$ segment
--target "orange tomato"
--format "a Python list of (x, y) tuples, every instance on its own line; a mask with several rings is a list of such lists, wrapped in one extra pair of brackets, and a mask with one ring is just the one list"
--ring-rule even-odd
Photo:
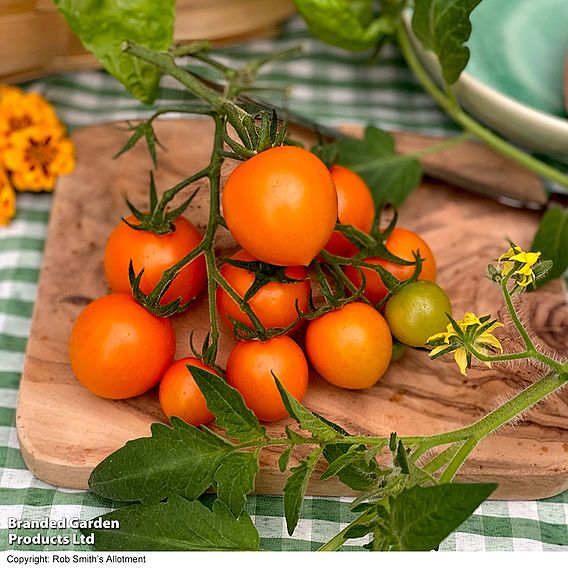
[(265, 342), (255, 341), (245, 341), (237, 343), (229, 356), (226, 367), (227, 382), (241, 393), (247, 405), (261, 421), (270, 422), (278, 421), (288, 415), (282, 401), (274, 379), (273, 374), (277, 377), (287, 391), (299, 401), (303, 399), (308, 386), (308, 367), (306, 359), (301, 349), (293, 340), (286, 336), (277, 336)]
[[(265, 328), (284, 328), (292, 324), (298, 318), (296, 302), (301, 313), (308, 311), (308, 302), (310, 290), (310, 286), (305, 268), (300, 266), (286, 268), (284, 272), (285, 276), (301, 281), (296, 283), (269, 282), (260, 288), (249, 301), (249, 305)], [(254, 272), (225, 263), (221, 269), (222, 275), (242, 299), (253, 283), (255, 278)], [(231, 323), (227, 316), (252, 327), (250, 319), (238, 306), (235, 302), (220, 286), (217, 290), (217, 307), (224, 321), (232, 327)], [(256, 261), (254, 257), (245, 251), (240, 250), (230, 258), (245, 261)]]
[(308, 265), (327, 243), (333, 231), (337, 218), (337, 194), (331, 174), (322, 161), (309, 151), (294, 146), (283, 146), (266, 150), (239, 165), (229, 176), (225, 185), (222, 198), (224, 218), (229, 229), (238, 243), (253, 256), (268, 263), (283, 266)]
[(318, 373), (325, 379), (336, 386), (348, 389), (363, 389), (372, 387), (382, 376), (390, 363), (392, 352), (392, 338), (388, 324), (378, 311), (366, 304), (359, 302), (354, 302), (328, 313), (310, 322), (306, 332), (306, 350), (309, 360)]
[[(415, 232), (401, 228), (395, 228), (385, 243), (387, 249), (396, 256), (405, 260), (414, 261), (413, 251), (420, 251), (420, 255), (423, 260), (419, 280), (436, 281), (436, 263), (433, 253), (425, 241)], [(361, 268), (366, 280), (364, 296), (375, 304), (379, 302), (388, 294), (388, 290), (382, 281), (378, 273), (371, 269)], [(379, 258), (371, 257), (363, 260), (367, 263), (380, 265), (401, 281), (410, 278), (414, 271), (414, 266), (404, 266)], [(361, 276), (358, 270), (350, 266), (346, 266), (345, 272), (349, 279), (359, 288), (362, 282)]]
[(185, 357), (174, 362), (165, 373), (160, 383), (159, 398), (162, 409), (168, 418), (176, 416), (188, 423), (197, 426), (211, 422), (215, 418), (207, 407), (206, 400), (186, 365), (198, 367), (214, 374), (219, 374), (195, 357)]
[[(131, 260), (136, 274), (144, 267), (144, 272), (140, 284), (141, 290), (147, 294), (151, 292), (161, 278), (164, 271), (174, 265), (201, 242), (202, 237), (193, 224), (182, 216), (175, 220), (175, 231), (163, 235), (133, 229), (123, 222), (117, 225), (108, 239), (104, 257), (104, 268), (107, 280), (112, 291), (119, 293), (132, 293), (128, 275), (129, 264)], [(166, 304), (181, 297), (184, 303), (196, 297), (202, 289), (206, 280), (206, 271), (204, 257), (200, 255), (180, 271), (162, 298), (161, 304)], [(132, 224), (139, 223), (133, 215), (125, 219)]]
[[(330, 172), (334, 181), (338, 197), (338, 219), (341, 224), (351, 225), (367, 234), (371, 229), (375, 213), (375, 204), (370, 190), (363, 179), (356, 173), (342, 166), (335, 165), (330, 168)], [(340, 232), (334, 231), (325, 248), (330, 253), (341, 256), (353, 256), (357, 251), (356, 247)]]
[(100, 298), (88, 305), (80, 314), (73, 327), (70, 338), (69, 355), (72, 369), (77, 378), (85, 387), (98, 396), (113, 399), (123, 399), (140, 395), (156, 385), (172, 361), (175, 353), (175, 336), (171, 322), (167, 319), (157, 317), (147, 311), (130, 296), (126, 294), (112, 294)]

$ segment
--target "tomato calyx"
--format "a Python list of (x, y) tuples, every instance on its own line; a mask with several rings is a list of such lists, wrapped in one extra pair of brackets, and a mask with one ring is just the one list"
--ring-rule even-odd
[(222, 263), (246, 270), (254, 274), (254, 281), (248, 289), (243, 297), (243, 301), (249, 301), (262, 287), (271, 282), (276, 282), (286, 284), (293, 284), (302, 282), (302, 280), (287, 276), (285, 272), (289, 267), (273, 265), (260, 260), (252, 261), (248, 261), (231, 258), (222, 259)]
[[(362, 276), (362, 284), (359, 288), (355, 288), (349, 281), (339, 266), (329, 263), (321, 264), (316, 258), (310, 265), (314, 269), (315, 277), (319, 285), (319, 290), (323, 298), (323, 304), (316, 306), (312, 293), (310, 293), (309, 300), (309, 311), (305, 313), (301, 314), (302, 319), (309, 321), (316, 319), (325, 314), (338, 309), (348, 304), (359, 301), (371, 305), (371, 304), (363, 295), (366, 282), (364, 273)], [(322, 253), (334, 257), (322, 250)]]
[(159, 235), (163, 235), (175, 231), (175, 220), (182, 215), (198, 193), (199, 187), (180, 205), (172, 210), (167, 211), (167, 206), (173, 197), (182, 189), (189, 184), (186, 178), (165, 192), (160, 200), (158, 197), (153, 172), (150, 172), (150, 181), (149, 198), (150, 208), (148, 213), (141, 211), (133, 205), (131, 201), (125, 199), (126, 203), (132, 214), (139, 223), (132, 223), (122, 217), (122, 221), (135, 230), (152, 232)]
[(129, 264), (128, 275), (134, 299), (149, 312), (159, 317), (169, 317), (175, 314), (185, 311), (194, 298), (183, 303), (182, 298), (178, 298), (166, 304), (161, 304), (161, 299), (169, 288), (174, 279), (181, 269), (203, 252), (203, 241), (202, 243), (172, 267), (164, 272), (162, 278), (149, 294), (145, 294), (140, 287), (141, 280), (144, 273), (144, 267), (136, 274), (131, 260)]
[(194, 340), (195, 331), (193, 329), (190, 333), (189, 340), (190, 349), (194, 357), (200, 361), (205, 365), (215, 370), (221, 376), (223, 376), (224, 370), (216, 363), (217, 347), (211, 340), (211, 332), (207, 332), (205, 336), (200, 350), (196, 348)]

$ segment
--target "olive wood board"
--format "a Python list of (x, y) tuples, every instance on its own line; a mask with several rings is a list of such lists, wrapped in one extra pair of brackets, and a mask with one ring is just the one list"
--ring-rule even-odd
[[(61, 180), (54, 198), (45, 253), (18, 402), (17, 431), (25, 463), (40, 480), (62, 487), (85, 488), (91, 471), (106, 456), (133, 438), (148, 436), (153, 422), (166, 420), (159, 407), (156, 390), (131, 400), (113, 401), (96, 397), (80, 385), (70, 370), (67, 348), (70, 329), (79, 312), (92, 300), (108, 292), (102, 269), (105, 240), (119, 218), (127, 213), (123, 197), (128, 196), (140, 208), (146, 207), (150, 162), (146, 149), (141, 144), (117, 160), (110, 159), (130, 136), (121, 124), (87, 127), (73, 133), (79, 161), (75, 173)], [(521, 366), (472, 369), (464, 378), (451, 357), (430, 361), (425, 351), (410, 349), (373, 388), (360, 391), (341, 390), (312, 373), (304, 404), (355, 434), (387, 435), (395, 430), (399, 435), (426, 435), (468, 425), (531, 382)], [(497, 314), (503, 304), (498, 289), (484, 278), (487, 264), (504, 251), (507, 238), (529, 247), (539, 219), (536, 213), (511, 208), (436, 181), (426, 180), (401, 208), (399, 224), (419, 232), (430, 245), (438, 261), (439, 283), (447, 290), (458, 318), (466, 311)], [(568, 488), (568, 390), (528, 411), (520, 422), (482, 441), (458, 476), (461, 481), (493, 481), (499, 483), (497, 499), (533, 499), (555, 495)], [(158, 121), (157, 135), (166, 150), (160, 150), (156, 182), (162, 191), (208, 163), (213, 128), (206, 119)], [(523, 316), (542, 341), (564, 355), (568, 349), (568, 308), (564, 283), (558, 279), (526, 297)], [(174, 318), (178, 357), (189, 355), (188, 335), (194, 329), (197, 345), (208, 329), (207, 301), (202, 295), (187, 312)], [(263, 450), (256, 489), (257, 493), (280, 494), (285, 478), (277, 469), (278, 449)], [(351, 491), (335, 478), (322, 482), (316, 475), (308, 487), (308, 495), (352, 495)], [(208, 195), (204, 186), (186, 214), (203, 231), (207, 217)], [(238, 248), (226, 231), (221, 231), (217, 244), (220, 253), (228, 253)], [(220, 346), (219, 362), (223, 365), (233, 341), (229, 330), (225, 330)], [(270, 434), (281, 435), (286, 421), (267, 426)], [(224, 177), (235, 164), (228, 163), (223, 173)]]

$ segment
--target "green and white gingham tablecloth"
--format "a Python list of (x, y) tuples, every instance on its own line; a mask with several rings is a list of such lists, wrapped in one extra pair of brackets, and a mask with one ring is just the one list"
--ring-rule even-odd
[[(7, 517), (30, 520), (72, 518), (90, 519), (112, 509), (113, 504), (89, 493), (50, 486), (36, 479), (27, 469), (20, 454), (15, 427), (15, 417), (19, 383), (41, 265), (52, 196), (19, 194), (17, 217), (10, 226), (0, 229), (0, 550), (7, 550)], [(293, 110), (328, 125), (350, 122), (365, 124), (372, 122), (384, 128), (445, 134), (456, 129), (417, 84), (394, 47), (385, 50), (380, 64), (367, 64), (365, 54), (351, 54), (324, 45), (310, 37), (301, 21), (296, 18), (287, 24), (279, 38), (252, 42), (220, 51), (229, 61), (240, 62), (252, 55), (303, 44), (304, 54), (297, 59), (273, 65), (261, 76), (266, 86), (290, 89), (285, 102)], [(568, 550), (568, 497), (568, 492), (543, 501), (486, 502), (440, 548), (451, 551), (533, 551)], [(40, 91), (54, 104), (61, 118), (71, 129), (91, 124), (149, 116), (154, 107), (144, 106), (128, 95), (119, 83), (103, 72), (89, 71), (50, 77), (30, 83), (26, 88)], [(247, 508), (260, 532), (264, 550), (314, 550), (352, 520), (348, 498), (308, 498), (294, 537), (287, 537), (281, 497), (250, 496)], [(178, 102), (183, 95), (178, 83), (165, 79), (159, 103)], [(282, 95), (266, 93), (264, 97), (282, 103)], [(28, 548), (39, 552), (42, 547)]]

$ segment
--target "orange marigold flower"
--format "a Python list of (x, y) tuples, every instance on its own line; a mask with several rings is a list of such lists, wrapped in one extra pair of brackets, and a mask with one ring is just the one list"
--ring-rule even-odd
[(8, 85), (0, 85), (0, 100), (1, 100), (3, 96), (10, 94), (14, 94), (22, 96), (25, 93), (19, 88), (14, 86)]
[(60, 129), (63, 136), (64, 130), (53, 108), (38, 92), (26, 93), (16, 88), (4, 87), (0, 95), (0, 151), (9, 146), (13, 134), (32, 126), (42, 126)]
[(74, 145), (70, 139), (63, 137), (63, 129), (55, 125), (55, 127), (30, 127), (16, 132), (11, 136), (10, 145), (3, 153), (5, 166), (11, 173), (11, 180), (16, 189), (24, 191), (36, 191), (53, 190), (57, 176), (70, 173), (75, 167)]
[(0, 225), (5, 225), (9, 223), (14, 216), (16, 211), (15, 201), (16, 203), (15, 193), (6, 173), (1, 167), (0, 170)]

